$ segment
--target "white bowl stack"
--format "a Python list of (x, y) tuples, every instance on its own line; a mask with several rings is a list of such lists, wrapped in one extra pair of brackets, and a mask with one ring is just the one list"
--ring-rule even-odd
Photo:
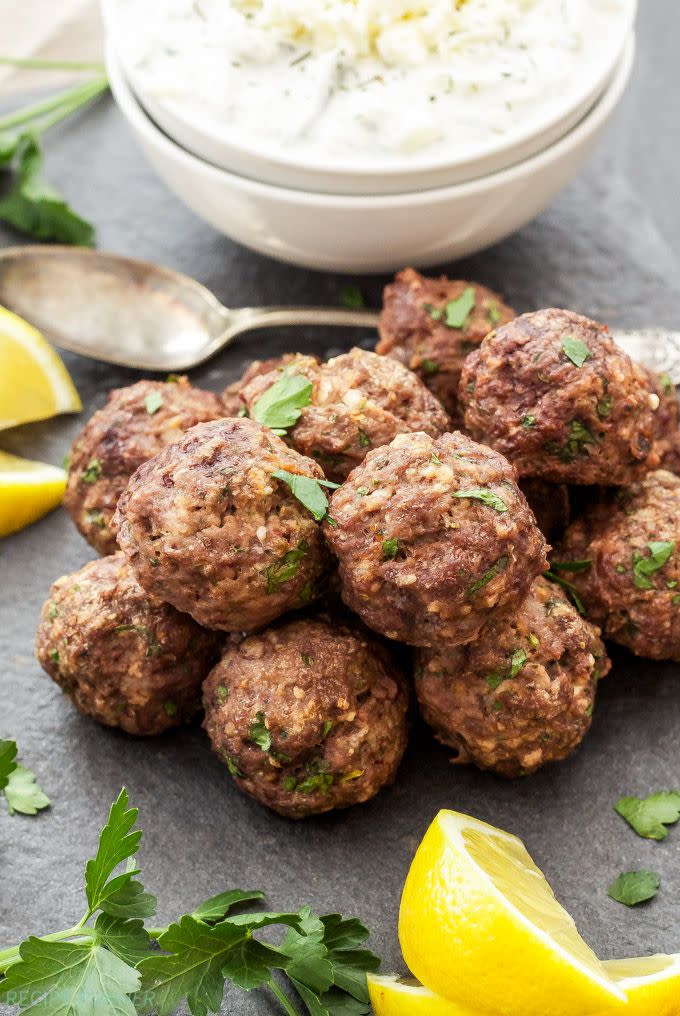
[(103, 0), (107, 35), (107, 63), (113, 95), (153, 167), (174, 193), (202, 218), (234, 240), (271, 257), (310, 268), (354, 272), (386, 272), (408, 265), (425, 267), (465, 256), (498, 242), (537, 216), (574, 177), (603, 131), (623, 94), (634, 62), (634, 0), (630, 0), (616, 36), (608, 39), (599, 64), (591, 65), (566, 96), (558, 96), (547, 115), (528, 117), (519, 130), (465, 152), (461, 158), (417, 157), (386, 166), (296, 158), (290, 151), (239, 137), (211, 114), (200, 115), (172, 96), (162, 96), (146, 87), (145, 79), (126, 56), (125, 38), (117, 28), (114, 0)]

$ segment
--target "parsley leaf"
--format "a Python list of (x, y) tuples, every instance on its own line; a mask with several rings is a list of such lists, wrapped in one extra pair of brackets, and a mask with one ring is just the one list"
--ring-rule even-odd
[(500, 558), (478, 579), (467, 589), (467, 597), (472, 597), (483, 588), (487, 585), (507, 568), (509, 557), (505, 555)]
[(569, 336), (564, 339), (562, 345), (562, 349), (567, 357), (576, 367), (581, 368), (584, 364), (592, 355), (588, 347), (582, 340)]
[(623, 873), (609, 886), (608, 891), (609, 897), (625, 906), (632, 907), (652, 899), (657, 895), (661, 882), (660, 876), (655, 873), (645, 870)]
[(128, 809), (128, 797), (126, 789), (122, 789), (117, 799), (111, 806), (107, 822), (100, 833), (98, 849), (95, 857), (87, 862), (85, 870), (85, 889), (90, 915), (100, 909), (106, 911), (111, 904), (118, 907), (119, 916), (121, 908), (121, 891), (127, 888), (137, 870), (131, 869), (111, 879), (112, 874), (121, 863), (134, 856), (138, 850), (142, 835), (141, 830), (133, 830), (138, 814), (137, 808)]
[(302, 475), (291, 473), (285, 470), (278, 470), (271, 474), (273, 478), (281, 480), (288, 485), (292, 493), (310, 512), (317, 521), (323, 521), (327, 517), (329, 502), (322, 488), (337, 489), (340, 485), (327, 480), (320, 480)]
[(37, 783), (35, 774), (21, 765), (17, 765), (11, 773), (4, 789), (4, 793), (7, 801), (8, 809), (10, 814), (19, 813), (27, 815), (35, 815), (38, 811), (46, 808), (50, 805), (50, 801)]
[(640, 589), (654, 589), (653, 583), (649, 577), (662, 568), (668, 561), (675, 550), (676, 545), (675, 541), (653, 541), (646, 544), (650, 552), (650, 557), (644, 557), (637, 552), (633, 552), (633, 575), (634, 585)]
[(431, 359), (426, 358), (421, 361), (420, 365), (425, 374), (430, 375), (437, 374), (440, 370), (440, 365), (438, 362)]
[(559, 562), (551, 561), (551, 570), (554, 572), (578, 573), (586, 571), (591, 567), (592, 561), (589, 559), (581, 559), (583, 560), (578, 560)]
[(391, 538), (383, 541), (382, 547), (383, 557), (384, 559), (389, 560), (394, 559), (397, 555), (399, 551), (399, 541), (395, 538)]
[(507, 672), (496, 672), (487, 674), (485, 678), (487, 684), (492, 690), (496, 690), (504, 681), (515, 678), (523, 668), (528, 659), (528, 655), (524, 649), (518, 649), (513, 652), (510, 657)]
[(447, 303), (445, 322), (448, 328), (462, 329), (465, 326), (475, 306), (476, 300), (474, 287), (467, 287), (463, 292), (460, 297)]
[(264, 713), (260, 711), (256, 715), (255, 721), (250, 725), (249, 734), (251, 741), (265, 752), (269, 752), (272, 743), (271, 734), (265, 723), (265, 717)]
[(101, 462), (97, 457), (91, 460), (83, 473), (82, 478), (83, 482), (89, 484), (93, 484), (101, 477), (102, 471), (102, 466)]
[(7, 785), (10, 775), (17, 767), (16, 759), (18, 751), (16, 742), (4, 739), (0, 741), (0, 790), (4, 789)]
[(467, 490), (454, 492), (454, 497), (461, 499), (474, 499), (479, 500), (499, 513), (503, 513), (508, 511), (508, 507), (504, 501), (496, 494), (490, 490), (474, 488)]
[(252, 418), (271, 429), (277, 435), (284, 436), (288, 430), (296, 424), (301, 414), (302, 409), (310, 404), (313, 389), (312, 382), (302, 375), (289, 373), (285, 370), (283, 375), (261, 396), (252, 408)]
[(361, 309), (365, 307), (365, 301), (362, 291), (357, 284), (347, 283), (340, 288), (340, 304), (344, 307), (350, 309)]
[(232, 908), (238, 905), (263, 899), (264, 893), (257, 891), (230, 890), (211, 897), (204, 901), (193, 911), (192, 916), (197, 919), (206, 922), (210, 922), (222, 919), (230, 912)]
[(301, 541), (298, 547), (289, 551), (264, 569), (267, 585), (267, 594), (271, 594), (277, 591), (280, 585), (292, 579), (297, 575), (300, 564), (304, 558), (308, 548), (306, 541)]
[(673, 791), (654, 793), (645, 799), (633, 796), (622, 797), (615, 806), (615, 810), (632, 828), (640, 837), (656, 840), (664, 840), (668, 834), (667, 825), (673, 825), (680, 820), (680, 793)]
[(544, 573), (545, 578), (561, 586), (566, 592), (568, 597), (581, 616), (587, 616), (586, 608), (575, 585), (564, 578), (553, 570), (549, 570)]
[(152, 416), (163, 406), (164, 402), (163, 396), (161, 392), (156, 390), (148, 394), (145, 399), (145, 407), (148, 415)]

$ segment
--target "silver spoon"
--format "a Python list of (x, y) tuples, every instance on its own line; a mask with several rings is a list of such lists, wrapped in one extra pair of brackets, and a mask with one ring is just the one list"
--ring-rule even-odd
[[(302, 307), (225, 308), (208, 289), (182, 273), (131, 258), (80, 248), (53, 246), (8, 247), (0, 253), (0, 303), (28, 320), (61, 348), (114, 364), (158, 372), (185, 370), (202, 363), (240, 335), (256, 329), (304, 325), (376, 328), (378, 312), (340, 308)], [(630, 331), (613, 330), (613, 337), (634, 359), (680, 383), (680, 333), (655, 328)]]

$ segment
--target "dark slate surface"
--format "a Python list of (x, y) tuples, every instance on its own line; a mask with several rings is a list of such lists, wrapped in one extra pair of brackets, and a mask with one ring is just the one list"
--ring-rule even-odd
[[(13, 943), (25, 932), (44, 932), (70, 925), (81, 913), (82, 868), (110, 802), (124, 782), (140, 811), (145, 834), (142, 857), (147, 883), (160, 895), (160, 919), (170, 919), (206, 895), (233, 885), (264, 888), (276, 907), (312, 906), (359, 913), (373, 930), (373, 946), (384, 956), (386, 969), (400, 969), (396, 924), (400, 887), (417, 842), (440, 807), (455, 807), (522, 835), (594, 947), (605, 957), (680, 948), (680, 828), (662, 845), (639, 840), (612, 811), (617, 797), (679, 786), (680, 676), (676, 665), (649, 665), (621, 653), (602, 690), (593, 730), (582, 749), (569, 761), (521, 783), (507, 783), (472, 770), (449, 767), (446, 753), (417, 725), (397, 786), (366, 807), (297, 825), (273, 817), (237, 792), (198, 728), (149, 741), (135, 741), (78, 717), (33, 660), (33, 639), (39, 611), (52, 579), (83, 564), (92, 554), (60, 511), (0, 545), (1, 736), (17, 736), (25, 762), (36, 770), (54, 804), (38, 819), (0, 816), (0, 943)], [(676, 155), (680, 142), (675, 51), (680, 15), (666, 0), (646, 0), (641, 18), (639, 58), (632, 86), (606, 140), (586, 172), (541, 219), (495, 249), (444, 270), (470, 276), (497, 287), (520, 309), (560, 303), (623, 324), (679, 324), (680, 274), (676, 255), (680, 242)], [(106, 103), (50, 138), (50, 177), (98, 224), (100, 246), (182, 267), (232, 303), (336, 302), (341, 279), (278, 265), (241, 249), (193, 218), (155, 179), (139, 155), (112, 104)], [(314, 335), (246, 340), (194, 374), (195, 382), (218, 390), (251, 357), (296, 346), (326, 352), (348, 338)], [(2, 435), (2, 448), (59, 463), (82, 420), (65, 418)], [(631, 912), (606, 899), (606, 886), (621, 871), (645, 866), (662, 874), (662, 892), (653, 904)], [(133, 380), (135, 374), (66, 356), (89, 413), (103, 403), (107, 388)], [(274, 1013), (264, 997), (226, 996), (224, 1014)], [(362, 280), (368, 299), (377, 304), (383, 279)], [(0, 242), (16, 242), (18, 238), (0, 230)]]

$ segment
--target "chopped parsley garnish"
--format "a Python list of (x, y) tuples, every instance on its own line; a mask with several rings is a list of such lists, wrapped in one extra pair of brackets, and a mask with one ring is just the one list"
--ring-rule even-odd
[(674, 390), (674, 385), (672, 380), (668, 374), (664, 372), (660, 375), (659, 380), (663, 391), (665, 395), (670, 395)]
[(592, 355), (587, 345), (580, 339), (569, 336), (564, 339), (562, 345), (562, 349), (567, 357), (576, 367), (581, 368), (584, 364)]
[(49, 610), (48, 615), (49, 619), (55, 619), (59, 614), (59, 609), (56, 604), (52, 603)]
[(322, 726), (322, 738), (326, 739), (333, 727), (333, 721), (329, 720), (325, 720)]
[(50, 651), (49, 656), (50, 660), (54, 663), (59, 663), (60, 658), (58, 650), (54, 649)]
[(467, 589), (467, 597), (473, 596), (492, 581), (507, 568), (509, 557), (505, 555), (500, 558), (477, 580)]
[(369, 487), (364, 486), (360, 486), (359, 488), (358, 486), (356, 493), (360, 496), (365, 496), (369, 494), (371, 492)]
[(168, 384), (178, 384), (180, 381), (180, 376), (175, 373), (171, 373), (166, 376), (165, 383)]
[(675, 541), (652, 541), (647, 544), (650, 554), (647, 558), (634, 550), (632, 557), (633, 565), (633, 581), (637, 589), (654, 589), (650, 576), (665, 566), (675, 550)]
[(261, 396), (252, 408), (252, 418), (270, 429), (279, 436), (284, 436), (290, 428), (296, 424), (301, 414), (302, 409), (310, 404), (313, 389), (312, 382), (300, 374), (294, 374), (284, 371), (283, 375)]
[(301, 653), (301, 659), (304, 666), (309, 667), (313, 665), (313, 658), (311, 654)]
[(250, 725), (249, 734), (250, 740), (263, 751), (268, 753), (271, 748), (271, 734), (266, 725), (264, 712), (259, 711), (256, 715), (254, 722)]
[(559, 562), (551, 561), (551, 570), (554, 572), (578, 573), (586, 571), (591, 567), (592, 561), (589, 559), (583, 559), (581, 560), (576, 560)]
[(476, 300), (474, 287), (467, 287), (463, 292), (460, 297), (447, 303), (445, 321), (448, 328), (462, 329), (466, 324), (470, 315), (475, 307)]
[(586, 616), (587, 612), (584, 604), (575, 585), (556, 573), (555, 571), (550, 570), (544, 573), (545, 578), (561, 586), (565, 591), (580, 615)]
[(422, 360), (420, 365), (425, 374), (429, 375), (433, 375), (439, 372), (440, 366), (438, 362), (427, 358)]
[(621, 874), (608, 888), (608, 897), (628, 907), (632, 907), (652, 899), (657, 895), (661, 882), (660, 876), (655, 873), (645, 870)]
[(231, 756), (226, 755), (224, 758), (229, 772), (233, 777), (241, 779), (245, 779), (245, 774), (241, 771), (236, 762)]
[(89, 525), (102, 530), (107, 528), (106, 521), (102, 512), (98, 510), (89, 510), (85, 512), (85, 521)]
[(337, 489), (340, 485), (327, 480), (320, 480), (302, 475), (291, 473), (285, 470), (278, 470), (271, 474), (273, 478), (279, 479), (288, 485), (295, 498), (312, 514), (316, 521), (328, 520), (328, 511), (329, 503), (327, 497), (322, 488)]
[(441, 460), (438, 455), (434, 452), (433, 451), (430, 455), (430, 462), (433, 464), (437, 465), (441, 465)]
[(160, 391), (153, 391), (146, 396), (145, 403), (146, 410), (148, 415), (152, 416), (163, 406), (164, 402), (163, 396)]
[(153, 632), (146, 627), (139, 625), (131, 624), (119, 625), (112, 630), (114, 634), (133, 632), (146, 640), (147, 644), (147, 649), (146, 656), (149, 657), (161, 655), (164, 651), (164, 646), (158, 642)]
[(527, 414), (521, 417), (521, 423), (522, 427), (527, 428), (531, 428), (535, 426), (536, 422), (536, 416), (532, 414)]
[(614, 399), (609, 395), (605, 395), (602, 399), (598, 401), (596, 408), (597, 414), (600, 419), (606, 419), (610, 416)]
[(496, 690), (504, 681), (515, 678), (521, 671), (528, 659), (528, 655), (524, 649), (519, 649), (514, 651), (510, 657), (508, 667), (506, 671), (487, 674), (485, 678), (487, 684), (492, 690)]
[(173, 718), (177, 715), (178, 711), (178, 707), (176, 703), (168, 699), (163, 706), (165, 712), (169, 718)]
[(301, 541), (297, 548), (291, 550), (263, 570), (267, 581), (267, 594), (271, 594), (277, 591), (280, 585), (296, 577), (301, 563), (308, 549), (306, 541)]
[(347, 309), (361, 309), (365, 307), (365, 301), (362, 291), (358, 285), (349, 283), (342, 286), (340, 290), (340, 304)]
[(492, 325), (496, 325), (500, 322), (502, 315), (496, 303), (490, 300), (486, 305), (486, 314), (487, 318)]
[(666, 826), (676, 824), (680, 819), (680, 793), (676, 791), (667, 791), (653, 794), (644, 799), (634, 796), (622, 797), (615, 806), (615, 810), (631, 827), (641, 837), (654, 840), (663, 840), (669, 835)]
[(454, 492), (454, 497), (461, 499), (469, 499), (480, 500), (487, 506), (492, 508), (499, 513), (504, 513), (508, 511), (508, 507), (504, 501), (496, 494), (489, 490), (475, 488), (467, 490)]
[(570, 463), (577, 457), (587, 455), (586, 447), (598, 443), (596, 438), (588, 428), (578, 419), (570, 421), (569, 430), (569, 436), (565, 444), (561, 445), (556, 442), (548, 442), (545, 447), (547, 452), (556, 456), (566, 463)]
[(383, 541), (382, 548), (383, 558), (387, 560), (394, 559), (397, 555), (399, 551), (399, 541), (395, 538), (391, 538)]
[(102, 476), (102, 466), (101, 461), (97, 458), (93, 458), (88, 464), (82, 476), (83, 482), (90, 484), (94, 483)]
[(359, 443), (360, 447), (364, 448), (368, 448), (372, 446), (371, 440), (365, 431), (359, 428), (358, 431)]
[(227, 702), (229, 698), (229, 689), (225, 684), (221, 684), (216, 687), (215, 695), (216, 701), (221, 705)]

